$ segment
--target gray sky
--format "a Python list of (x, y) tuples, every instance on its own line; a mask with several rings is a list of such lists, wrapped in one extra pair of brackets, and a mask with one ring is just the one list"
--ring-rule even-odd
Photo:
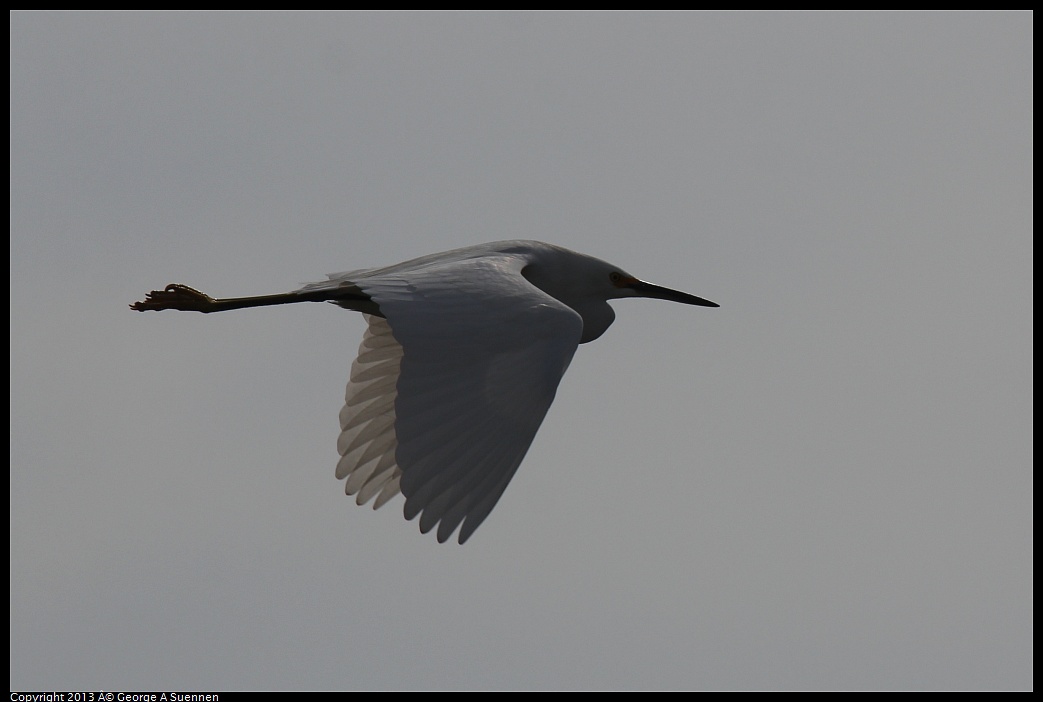
[[(11, 17), (11, 689), (576, 689), (1028, 689), (1032, 687), (1032, 61), (1032, 14), (481, 13), (199, 14), (15, 13)], [(355, 506), (335, 478), (337, 415), (364, 321), (326, 304), (208, 314), (131, 312), (126, 305), (168, 282), (185, 282), (218, 297), (282, 292), (333, 271), (388, 264), (430, 252), (508, 238), (542, 239), (609, 260), (646, 279), (720, 302), (717, 311), (647, 300), (616, 302), (617, 322), (602, 339), (579, 349), (541, 432), (500, 504), (467, 545), (439, 544), (401, 516), (401, 499), (376, 512)]]

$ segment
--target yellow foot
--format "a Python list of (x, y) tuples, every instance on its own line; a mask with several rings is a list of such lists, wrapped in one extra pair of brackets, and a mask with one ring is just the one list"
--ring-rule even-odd
[(148, 293), (144, 301), (136, 302), (130, 305), (131, 309), (138, 311), (174, 309), (174, 310), (208, 312), (213, 311), (215, 300), (201, 292), (187, 286), (179, 284), (171, 284), (161, 291), (153, 291)]

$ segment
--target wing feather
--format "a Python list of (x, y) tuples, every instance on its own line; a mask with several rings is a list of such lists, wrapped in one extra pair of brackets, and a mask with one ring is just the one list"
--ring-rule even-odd
[(341, 433), (338, 439), (338, 451), (341, 456), (336, 472), (337, 479), (347, 478), (344, 491), (350, 495), (357, 494), (357, 503), (363, 505), (376, 494), (381, 494), (373, 508), (379, 507), (398, 492), (401, 472), (395, 460), (396, 435), (394, 407), (402, 348), (395, 340), (385, 319), (365, 314), (368, 326), (352, 369), (345, 396), (345, 404), (340, 414)]

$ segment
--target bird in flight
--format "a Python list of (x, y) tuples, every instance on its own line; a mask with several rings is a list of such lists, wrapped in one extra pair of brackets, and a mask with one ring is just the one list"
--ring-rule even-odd
[(326, 302), (363, 313), (368, 325), (350, 375), (340, 419), (338, 479), (346, 479), (345, 491), (361, 506), (374, 497), (376, 509), (400, 492), (405, 496), (404, 516), (410, 520), (419, 515), (422, 534), (436, 528), (437, 541), (445, 543), (459, 526), (458, 541), (463, 545), (493, 509), (527, 452), (579, 344), (599, 339), (616, 317), (607, 300), (634, 297), (653, 298), (706, 307), (719, 307), (709, 300), (645, 282), (604, 261), (544, 242), (515, 240), (473, 246), (425, 256), (391, 266), (338, 273), (289, 293), (218, 300), (182, 284), (171, 284), (130, 306), (137, 311), (172, 309), (208, 313), (241, 308), (307, 302)]

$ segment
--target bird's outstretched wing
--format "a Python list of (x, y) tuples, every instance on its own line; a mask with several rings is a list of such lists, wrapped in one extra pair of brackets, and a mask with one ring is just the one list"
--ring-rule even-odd
[(352, 370), (341, 421), (337, 478), (347, 478), (346, 489), (361, 505), (375, 495), (377, 508), (401, 490), (406, 498), (405, 518), (420, 516), (420, 529), (425, 533), (438, 525), (437, 539), (444, 543), (460, 525), (459, 542), (464, 543), (491, 511), (520, 464), (552, 402), (559, 383), (580, 341), (583, 323), (578, 313), (528, 283), (520, 272), (527, 262), (523, 257), (505, 254), (471, 259), (423, 261), (416, 267), (354, 272), (350, 281), (374, 300), (384, 318), (367, 316), (369, 327)]

